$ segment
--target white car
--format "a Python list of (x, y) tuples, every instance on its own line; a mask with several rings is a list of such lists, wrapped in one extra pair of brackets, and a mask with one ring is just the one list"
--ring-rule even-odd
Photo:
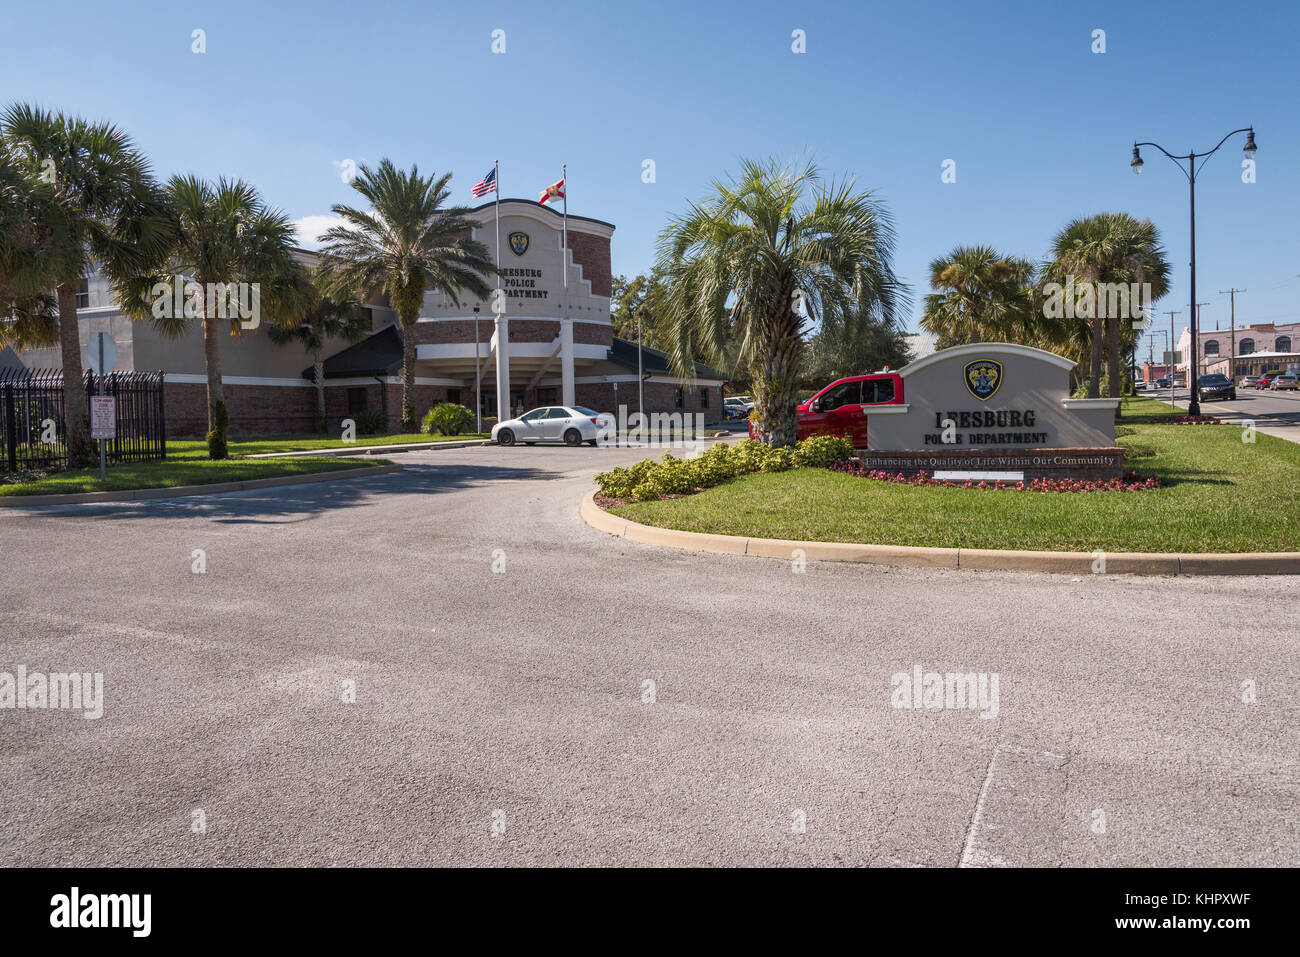
[(517, 418), (504, 421), (494, 425), (491, 431), (491, 439), (503, 446), (511, 446), (520, 443), (531, 445), (541, 442), (554, 442), (576, 447), (584, 442), (595, 445), (602, 425), (608, 419), (604, 414), (582, 407), (547, 406), (532, 410)]

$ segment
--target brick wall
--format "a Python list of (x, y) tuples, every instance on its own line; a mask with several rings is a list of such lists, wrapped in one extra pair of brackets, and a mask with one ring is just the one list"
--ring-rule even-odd
[(582, 266), (584, 279), (591, 282), (592, 294), (604, 297), (611, 296), (611, 262), (610, 239), (603, 237), (584, 233), (571, 228), (568, 234), (568, 242), (574, 261)]
[[(230, 433), (236, 436), (307, 432), (315, 431), (315, 392), (312, 388), (293, 387), (227, 385), (223, 391), (230, 418)], [(165, 382), (165, 414), (168, 437), (203, 437), (207, 431), (207, 393), (205, 384)]]
[[(693, 390), (683, 389), (683, 406), (676, 405), (678, 387), (669, 383), (646, 382), (644, 386), (646, 413), (665, 412), (703, 413), (707, 424), (715, 424), (723, 419), (721, 386), (698, 386)], [(613, 383), (580, 384), (575, 386), (576, 403), (603, 412), (618, 414), (618, 405), (626, 405), (629, 414), (638, 411), (638, 390), (636, 381), (619, 382), (616, 395)], [(707, 392), (707, 407), (703, 404)]]
[[(474, 341), (474, 320), (453, 319), (419, 323), (416, 328), (417, 344), (470, 343)], [(560, 320), (510, 319), (509, 324), (509, 333), (511, 342), (550, 342), (559, 334)], [(612, 346), (612, 327), (579, 321), (574, 321), (574, 343)], [(480, 318), (479, 323), (479, 341), (485, 343), (490, 341), (494, 331), (494, 321), (490, 318)]]

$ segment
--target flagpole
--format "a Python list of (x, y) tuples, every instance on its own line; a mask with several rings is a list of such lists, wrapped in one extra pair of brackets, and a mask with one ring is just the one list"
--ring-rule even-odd
[[(501, 286), (502, 278), (500, 272), (501, 255), (500, 240), (500, 218), (499, 205), (501, 193), (499, 179), (499, 160), (494, 160), (495, 212), (496, 246), (497, 288), (497, 303), (493, 304), (499, 308), (504, 309), (504, 303), (501, 298)], [(476, 368), (478, 364), (479, 346), (476, 332)], [(502, 410), (498, 409), (498, 421), (503, 421)], [(500, 322), (494, 324), (496, 328), (500, 329)], [(503, 348), (502, 343), (498, 342), (498, 349)], [(498, 382), (498, 394), (500, 391), (500, 387)], [(481, 410), (481, 396), (479, 400)]]
[(568, 318), (569, 308), (569, 300), (567, 274), (567, 164), (562, 164), (563, 204), (562, 233), (562, 271), (564, 287), (564, 317)]

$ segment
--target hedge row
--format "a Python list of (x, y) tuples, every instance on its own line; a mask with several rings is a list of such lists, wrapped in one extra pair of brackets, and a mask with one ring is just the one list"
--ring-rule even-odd
[(814, 436), (800, 442), (794, 447), (773, 448), (749, 439), (734, 445), (719, 441), (694, 458), (679, 459), (666, 452), (661, 460), (645, 459), (629, 467), (620, 467), (595, 475), (600, 494), (612, 498), (651, 501), (667, 495), (680, 495), (715, 486), (737, 476), (761, 472), (777, 472), (797, 468), (827, 468), (834, 462), (848, 458), (854, 453), (851, 443), (846, 437)]

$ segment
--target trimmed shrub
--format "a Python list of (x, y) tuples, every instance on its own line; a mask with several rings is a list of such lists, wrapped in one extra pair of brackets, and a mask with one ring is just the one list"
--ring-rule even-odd
[(827, 467), (836, 460), (850, 458), (853, 446), (846, 438), (819, 436), (805, 440), (795, 447), (771, 448), (762, 443), (746, 440), (734, 444), (716, 443), (691, 459), (680, 459), (667, 451), (661, 460), (645, 459), (629, 467), (619, 467), (594, 476), (601, 495), (613, 498), (649, 501), (668, 495), (684, 495), (716, 486), (741, 475), (763, 472), (777, 472), (803, 467)]
[(835, 462), (852, 458), (854, 450), (850, 440), (843, 436), (813, 436), (798, 444), (794, 453), (796, 467), (819, 468), (828, 468)]
[(422, 432), (429, 434), (440, 434), (447, 436), (465, 434), (472, 429), (475, 419), (473, 411), (460, 404), (445, 402), (441, 402), (427, 411), (422, 422)]
[(346, 417), (353, 419), (357, 435), (370, 435), (383, 434), (387, 432), (387, 417), (383, 410), (363, 410)]
[(227, 434), (229, 422), (229, 415), (225, 402), (217, 402), (214, 408), (214, 429), (208, 432), (205, 437), (211, 460), (222, 460), (228, 458), (228, 451)]

